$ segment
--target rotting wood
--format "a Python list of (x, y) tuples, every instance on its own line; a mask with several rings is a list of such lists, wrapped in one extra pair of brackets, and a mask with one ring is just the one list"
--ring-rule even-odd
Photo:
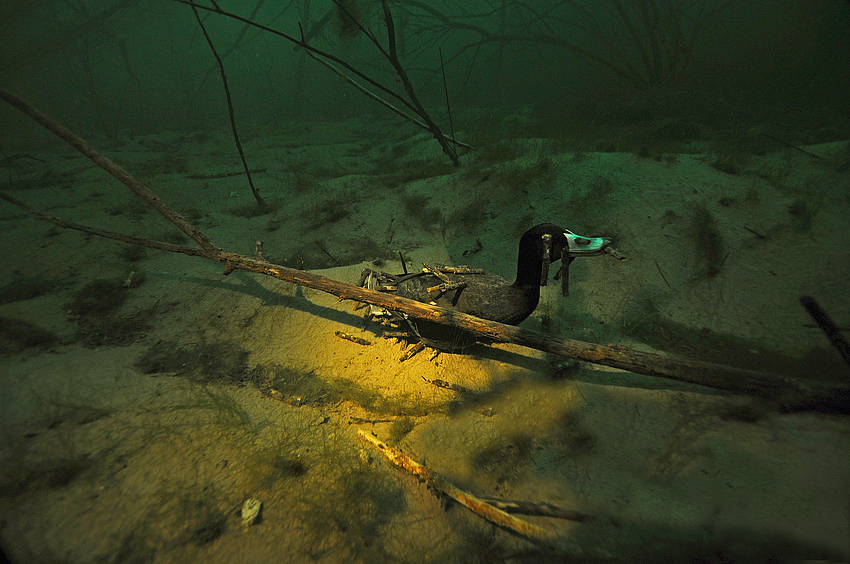
[(486, 320), (455, 311), (388, 294), (354, 286), (306, 271), (292, 269), (223, 250), (121, 167), (99, 153), (78, 136), (48, 116), (1, 88), (0, 97), (70, 144), (136, 193), (199, 245), (200, 249), (163, 243), (95, 229), (68, 222), (36, 211), (1, 192), (0, 196), (38, 218), (61, 226), (147, 247), (201, 257), (221, 263), (226, 275), (238, 270), (253, 272), (336, 295), (342, 300), (350, 299), (398, 311), (414, 317), (460, 328), (492, 341), (513, 343), (566, 357), (637, 373), (685, 382), (736, 393), (750, 395), (774, 401), (785, 411), (809, 410), (850, 415), (850, 388), (829, 386), (812, 387), (797, 380), (779, 375), (637, 351), (618, 346), (605, 346), (551, 335)]
[(400, 451), (382, 442), (374, 434), (360, 429), (357, 435), (378, 449), (391, 462), (418, 477), (430, 487), (451, 498), (493, 524), (510, 530), (538, 544), (557, 549), (559, 556), (588, 557), (601, 557), (610, 556), (597, 550), (584, 548), (573, 540), (552, 530), (544, 528), (518, 518), (479, 497), (458, 488), (430, 468), (415, 461)]
[(365, 346), (368, 346), (372, 344), (371, 342), (365, 339), (337, 330), (335, 333), (336, 336), (348, 341)]

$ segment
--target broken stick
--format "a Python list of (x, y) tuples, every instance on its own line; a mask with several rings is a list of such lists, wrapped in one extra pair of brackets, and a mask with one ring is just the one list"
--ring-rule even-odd
[(400, 451), (382, 442), (370, 432), (358, 430), (359, 436), (381, 451), (388, 460), (420, 478), (430, 487), (453, 499), (488, 521), (501, 527), (506, 528), (538, 544), (557, 549), (560, 556), (586, 557), (590, 556), (599, 557), (608, 556), (594, 551), (589, 551), (564, 536), (513, 516), (471, 493), (461, 490), (429, 468), (415, 461)]

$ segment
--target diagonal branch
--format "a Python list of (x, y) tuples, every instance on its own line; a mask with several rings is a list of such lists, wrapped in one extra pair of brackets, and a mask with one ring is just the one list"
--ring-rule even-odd
[(205, 250), (211, 253), (221, 252), (221, 249), (177, 212), (170, 207), (153, 192), (118, 165), (102, 155), (78, 136), (50, 117), (5, 90), (0, 89), (0, 98), (29, 116), (41, 125), (54, 133), (106, 171), (124, 184), (164, 216)]
[(591, 557), (599, 558), (611, 556), (605, 552), (593, 547), (586, 549), (574, 540), (550, 530), (513, 516), (485, 500), (459, 488), (430, 468), (417, 462), (397, 449), (384, 443), (368, 432), (359, 429), (358, 435), (380, 451), (389, 461), (416, 476), (428, 486), (450, 497), (484, 519), (496, 525), (512, 531), (538, 544), (551, 548), (557, 549), (561, 557), (586, 558)]
[(247, 179), (250, 188), (258, 206), (262, 207), (265, 203), (254, 184), (239, 136), (234, 113), (232, 98), (223, 61), (219, 55), (213, 42), (196, 7), (192, 6), (193, 12), (219, 68), (220, 74), (228, 108), (231, 128), (235, 142)]
[[(345, 73), (335, 67), (330, 63), (315, 55), (314, 53), (307, 51), (306, 53), (312, 58), (338, 75), (352, 86), (368, 97), (395, 113), (404, 119), (423, 129), (429, 129), (429, 126), (425, 123), (416, 119), (399, 108), (391, 104), (378, 96), (356, 81)], [(469, 149), (473, 148), (469, 144), (461, 142), (456, 139), (452, 136), (446, 136), (446, 139), (457, 145)]]
[[(300, 39), (238, 15), (224, 10), (216, 3), (209, 7), (198, 4), (192, 0), (172, 0), (189, 6), (195, 10), (202, 9), (236, 20), (278, 36), (297, 45), (315, 56), (334, 62), (365, 81), (374, 87), (398, 100), (423, 120), (428, 129), (440, 144), (444, 151), (450, 158), (455, 166), (460, 166), (456, 151), (452, 149), (441, 130), (431, 118), (417, 97), (411, 82), (399, 60), (395, 51), (395, 39), (394, 26), (388, 6), (384, 6), (385, 19), (390, 37), (390, 51), (388, 52), (382, 47), (373, 34), (365, 30), (356, 19), (349, 15), (378, 48), (382, 55), (386, 57), (395, 70), (398, 77), (404, 86), (407, 97), (401, 95), (368, 76), (340, 58), (309, 45), (303, 34)], [(410, 120), (415, 124), (420, 125), (417, 121)], [(375, 95), (369, 95), (374, 99)], [(389, 106), (388, 102), (383, 105)]]
[(387, 29), (389, 49), (389, 61), (395, 70), (397, 75), (401, 80), (409, 99), (413, 104), (416, 109), (417, 114), (428, 124), (428, 128), (440, 144), (444, 151), (452, 161), (455, 166), (460, 166), (457, 153), (449, 144), (442, 132), (436, 124), (430, 117), (418, 99), (416, 95), (411, 81), (400, 61), (397, 52), (395, 28), (393, 18), (387, 0), (382, 0), (382, 5)]
[(337, 7), (346, 15), (373, 44), (387, 61), (391, 64), (395, 71), (397, 76), (402, 83), (408, 98), (417, 114), (427, 124), (424, 128), (429, 130), (441, 146), (443, 150), (456, 167), (460, 165), (456, 150), (451, 147), (441, 130), (432, 119), (420, 102), (416, 94), (409, 76), (400, 61), (397, 50), (397, 40), (394, 21), (387, 0), (381, 0), (382, 7), (388, 38), (388, 50), (384, 48), (371, 31), (367, 30), (357, 18), (349, 12), (340, 0), (332, 0)]
[(312, 46), (303, 39), (299, 39), (279, 30), (263, 25), (234, 13), (224, 10), (217, 6), (213, 7), (204, 6), (189, 0), (172, 0), (172, 1), (200, 9), (210, 11), (225, 17), (241, 22), (277, 36), (319, 56), (334, 62), (359, 77), (386, 94), (395, 98), (413, 111), (415, 110), (411, 103), (399, 94), (360, 71), (342, 59)]
[(29, 206), (7, 194), (0, 192), (0, 198), (16, 206), (39, 220), (49, 222), (63, 228), (75, 230), (122, 242), (168, 252), (182, 253), (191, 256), (207, 256), (206, 250), (147, 239), (90, 227), (49, 215), (29, 207)]

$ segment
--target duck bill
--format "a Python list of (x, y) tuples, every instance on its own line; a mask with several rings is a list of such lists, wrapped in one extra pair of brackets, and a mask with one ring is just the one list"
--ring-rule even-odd
[(564, 235), (568, 242), (568, 247), (564, 249), (563, 255), (571, 257), (580, 257), (597, 256), (603, 254), (605, 248), (612, 244), (612, 239), (605, 237), (586, 237), (575, 234), (569, 231), (565, 231)]
[(604, 237), (584, 237), (565, 230), (564, 236), (567, 238), (568, 245), (562, 249), (562, 253), (561, 257), (562, 263), (561, 267), (555, 278), (556, 280), (560, 279), (561, 283), (563, 296), (569, 296), (569, 269), (570, 265), (575, 258), (582, 257), (597, 256), (603, 254), (606, 248), (612, 244), (612, 239)]

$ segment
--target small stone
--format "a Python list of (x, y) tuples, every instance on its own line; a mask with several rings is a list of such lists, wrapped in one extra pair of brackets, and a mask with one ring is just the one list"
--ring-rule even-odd
[(259, 519), (262, 506), (262, 503), (259, 499), (251, 498), (244, 502), (241, 510), (242, 524), (245, 527), (249, 527), (255, 523)]

